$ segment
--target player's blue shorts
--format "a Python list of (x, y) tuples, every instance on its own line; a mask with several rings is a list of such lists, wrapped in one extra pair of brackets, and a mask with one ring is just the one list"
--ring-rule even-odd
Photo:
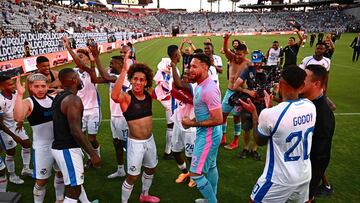
[(242, 108), (240, 107), (235, 106), (231, 106), (228, 101), (231, 96), (235, 93), (233, 90), (227, 89), (225, 95), (223, 99), (222, 106), (222, 110), (224, 113), (228, 113), (232, 112), (233, 115), (238, 116), (239, 116)]
[(222, 136), (221, 126), (214, 126), (216, 127), (203, 128), (205, 127), (197, 128), (196, 135), (195, 144), (191, 163), (190, 172), (198, 174), (207, 173), (209, 169), (216, 166), (216, 159), (218, 151)]

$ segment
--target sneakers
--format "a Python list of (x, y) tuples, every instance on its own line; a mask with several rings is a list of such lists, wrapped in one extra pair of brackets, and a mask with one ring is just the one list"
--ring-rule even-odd
[(232, 142), (231, 143), (223, 147), (226, 149), (231, 150), (238, 148), (238, 143)]
[(196, 186), (196, 183), (191, 177), (188, 184), (188, 187), (192, 188)]
[(117, 171), (107, 176), (108, 179), (112, 179), (120, 177), (122, 177), (126, 176), (126, 175), (125, 171)]
[(208, 203), (208, 200), (206, 199), (198, 198), (200, 199), (196, 199), (195, 202), (196, 203)]
[(174, 159), (174, 157), (172, 153), (166, 154), (168, 153), (164, 153), (163, 159), (166, 160), (170, 160)]
[(33, 170), (29, 168), (23, 168), (21, 172), (21, 175), (24, 176), (28, 176), (32, 177), (33, 173)]
[(226, 133), (223, 133), (222, 138), (220, 145), (225, 145), (226, 143)]
[(18, 176), (14, 174), (15, 175), (10, 175), (9, 178), (9, 182), (16, 184), (19, 184), (17, 185), (22, 184), (24, 183), (24, 180), (23, 180)]
[(145, 202), (154, 203), (160, 202), (160, 198), (159, 198), (155, 196), (148, 195), (146, 196), (142, 194), (141, 194), (139, 198), (140, 203), (141, 202)]
[(315, 196), (320, 197), (329, 196), (333, 194), (333, 189), (331, 185), (330, 186), (326, 186), (322, 184), (317, 188), (315, 195)]
[(181, 173), (175, 181), (177, 183), (181, 183), (185, 181), (190, 177), (190, 173), (189, 172), (187, 173)]
[(255, 160), (260, 161), (261, 159), (261, 158), (260, 154), (256, 151), (252, 151), (251, 154), (251, 155)]
[(239, 158), (243, 159), (247, 158), (250, 154), (249, 150), (245, 149), (243, 149), (241, 153), (240, 151)]

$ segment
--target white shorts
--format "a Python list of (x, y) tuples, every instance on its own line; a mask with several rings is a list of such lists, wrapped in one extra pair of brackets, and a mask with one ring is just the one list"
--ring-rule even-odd
[(99, 128), (101, 120), (101, 115), (100, 108), (93, 108), (89, 109), (85, 109), (83, 113), (82, 122), (82, 129), (84, 133), (85, 131), (89, 134), (90, 134), (94, 135), (98, 133)]
[(6, 166), (3, 159), (0, 157), (0, 170), (4, 170), (6, 167)]
[[(15, 148), (17, 145), (17, 144), (10, 135), (9, 135), (3, 131), (0, 131), (0, 142), (4, 150), (7, 150)], [(29, 138), (24, 128), (19, 132), (15, 132), (16, 128), (16, 126), (12, 126), (14, 127), (10, 127), (9, 130), (13, 132), (23, 140), (25, 140), (29, 139)]]
[(119, 117), (111, 117), (110, 124), (113, 139), (118, 139), (124, 141), (126, 141), (128, 136), (129, 130), (128, 131), (128, 126), (125, 118), (121, 116), (117, 116)]
[(165, 111), (166, 115), (166, 118), (167, 124), (170, 124), (174, 122), (172, 118), (173, 113), (172, 108), (172, 103), (170, 98), (169, 100), (167, 100), (161, 101), (162, 106), (165, 108), (166, 112)]
[(194, 147), (194, 143), (196, 136), (196, 129), (191, 128), (186, 130), (182, 130), (179, 126), (175, 124), (173, 129), (173, 133), (171, 143), (171, 150), (175, 152), (182, 152), (185, 148), (185, 156), (188, 157), (192, 157), (192, 155)]
[(258, 182), (257, 183), (254, 187), (252, 192), (250, 196), (251, 199), (256, 202), (274, 203), (285, 202), (290, 202), (303, 203), (309, 200), (309, 188), (310, 180), (307, 182), (300, 185), (292, 186), (285, 186), (274, 183), (259, 178)]
[(143, 166), (147, 168), (154, 168), (156, 167), (158, 162), (157, 153), (155, 142), (155, 141), (152, 135), (149, 139), (145, 140), (137, 140), (129, 138), (128, 137), (127, 148), (127, 173), (131, 175), (136, 176), (140, 174), (141, 172), (141, 167)]
[(50, 147), (48, 148), (33, 149), (32, 156), (33, 154), (33, 163), (34, 169), (33, 178), (38, 179), (47, 179), (51, 176), (51, 172), (53, 168), (55, 171), (59, 171), (59, 168), (55, 161), (55, 160), (51, 151), (51, 147)]
[(61, 150), (51, 149), (53, 156), (63, 175), (64, 183), (66, 185), (74, 186), (81, 185), (84, 183), (84, 173), (83, 158), (83, 154), (81, 150), (81, 148), (73, 148), (69, 149), (65, 149)]

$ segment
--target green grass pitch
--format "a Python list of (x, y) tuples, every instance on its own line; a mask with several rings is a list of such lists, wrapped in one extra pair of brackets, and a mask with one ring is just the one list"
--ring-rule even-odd
[[(360, 167), (359, 162), (360, 148), (359, 139), (360, 121), (360, 87), (360, 63), (351, 63), (352, 50), (349, 46), (356, 34), (343, 34), (340, 40), (336, 42), (336, 50), (332, 61), (328, 95), (337, 104), (336, 117), (336, 130), (333, 143), (332, 158), (327, 173), (335, 191), (331, 197), (323, 198), (318, 198), (318, 202), (360, 202)], [(221, 146), (219, 150), (218, 161), (219, 177), (218, 198), (221, 203), (247, 202), (253, 187), (264, 168), (266, 147), (260, 147), (259, 151), (262, 157), (262, 161), (256, 161), (250, 158), (241, 161), (237, 156), (242, 146), (242, 139), (240, 149), (228, 151)], [(117, 164), (115, 158), (109, 121), (109, 98), (108, 85), (99, 85), (98, 89), (101, 96), (101, 107), (104, 120), (101, 125), (98, 139), (101, 145), (101, 152), (103, 163), (101, 169), (92, 169), (85, 172), (85, 187), (90, 200), (98, 199), (102, 202), (119, 202), (121, 197), (121, 186), (124, 178), (108, 180), (106, 176), (115, 170)], [(161, 158), (164, 152), (166, 124), (164, 118), (166, 113), (159, 103), (155, 101), (153, 107), (154, 124), (153, 131), (156, 140), (159, 162), (150, 193), (160, 197), (162, 202), (168, 202), (183, 203), (192, 202), (201, 195), (196, 188), (188, 188), (186, 184), (174, 184), (179, 171), (174, 160), (166, 161)], [(146, 63), (155, 70), (162, 57), (166, 57), (166, 47), (171, 44), (180, 44), (182, 38), (163, 38), (135, 44), (138, 61)], [(259, 49), (265, 52), (274, 40), (278, 40), (282, 47), (286, 46), (288, 36), (277, 36), (240, 36), (235, 38), (245, 41), (251, 51)], [(25, 184), (20, 186), (9, 183), (8, 190), (18, 192), (23, 195), (23, 202), (33, 202), (32, 193), (34, 181), (30, 177), (25, 177)], [(224, 67), (226, 70), (226, 61), (224, 56), (219, 53), (223, 42), (221, 37), (212, 37), (215, 48), (215, 54), (222, 55)], [(314, 53), (314, 47), (310, 48), (307, 41), (305, 48), (301, 48), (298, 57), (298, 63), (305, 57)], [(47, 187), (47, 192), (45, 202), (55, 202), (52, 178)], [(130, 202), (138, 202), (142, 182), (138, 181), (131, 195)], [(117, 49), (111, 53), (103, 54), (101, 58), (104, 65), (108, 66), (111, 56), (119, 54)], [(204, 37), (192, 37), (192, 41), (198, 48), (203, 48)], [(222, 94), (226, 89), (226, 74), (219, 75)], [(232, 139), (233, 126), (231, 118), (228, 118), (228, 140)], [(18, 174), (21, 169), (21, 160), (18, 150), (16, 162)], [(62, 67), (74, 67), (73, 63)], [(342, 113), (356, 113), (354, 114), (340, 114)], [(4, 157), (4, 153), (0, 154)]]

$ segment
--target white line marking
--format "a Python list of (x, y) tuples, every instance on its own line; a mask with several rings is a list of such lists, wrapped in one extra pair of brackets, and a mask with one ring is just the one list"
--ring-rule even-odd
[(339, 66), (340, 67), (347, 68), (353, 70), (360, 71), (360, 69), (359, 68), (355, 68), (351, 66), (343, 65), (341, 64), (331, 63), (331, 65)]
[(146, 46), (145, 46), (138, 50), (136, 50), (136, 53), (139, 53), (143, 50), (149, 47), (158, 42), (158, 40), (154, 40), (154, 41)]

